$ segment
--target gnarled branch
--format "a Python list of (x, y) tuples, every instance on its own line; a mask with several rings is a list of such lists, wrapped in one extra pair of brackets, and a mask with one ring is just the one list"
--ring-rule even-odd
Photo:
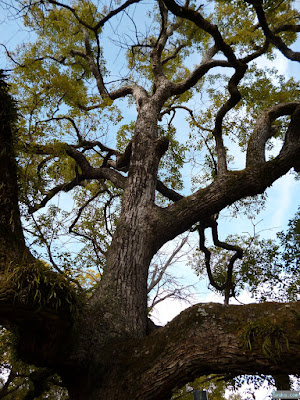
[[(239, 246), (220, 241), (218, 235), (218, 225), (216, 217), (212, 217), (202, 222), (201, 222), (197, 228), (199, 235), (199, 246), (200, 250), (204, 252), (205, 256), (205, 264), (210, 284), (216, 289), (220, 291), (224, 291), (224, 303), (227, 304), (229, 303), (229, 299), (234, 296), (234, 283), (232, 279), (233, 277), (233, 270), (234, 264), (237, 259), (241, 259), (243, 255), (243, 249)], [(222, 249), (235, 252), (231, 257), (227, 266), (227, 272), (225, 281), (222, 283), (217, 283), (214, 277), (211, 267), (211, 253), (209, 249), (205, 246), (205, 229), (209, 226), (212, 230), (212, 236), (214, 245)]]
[(276, 132), (272, 129), (272, 125), (273, 121), (282, 116), (287, 115), (291, 115), (295, 111), (297, 107), (300, 107), (300, 102), (293, 102), (287, 103), (280, 104), (264, 110), (258, 119), (256, 125), (248, 143), (247, 154), (247, 160), (246, 165), (251, 166), (256, 164), (265, 163), (265, 147), (267, 140), (271, 138)]

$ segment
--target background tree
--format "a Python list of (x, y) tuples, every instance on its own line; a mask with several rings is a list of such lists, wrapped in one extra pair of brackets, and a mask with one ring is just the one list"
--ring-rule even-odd
[[(155, 329), (148, 317), (148, 282), (152, 282), (149, 268), (153, 258), (165, 243), (188, 231), (198, 232), (209, 277), (214, 278), (210, 266), (211, 256), (205, 244), (205, 231), (211, 228), (216, 246), (233, 253), (224, 272), (224, 279), (213, 280), (217, 289), (225, 293), (226, 303), (235, 295), (234, 268), (244, 251), (240, 246), (219, 240), (217, 214), (234, 204), (241, 211), (259, 205), (260, 196), (273, 182), (293, 169), (299, 173), (300, 133), (299, 83), (254, 64), (263, 55), (272, 60), (276, 49), (292, 61), (299, 61), (299, 53), (290, 49), (297, 35), (299, 14), (291, 1), (273, 3), (257, 1), (219, 1), (197, 5), (190, 1), (180, 6), (172, 0), (154, 2), (149, 9), (139, 0), (102, 5), (85, 0), (69, 4), (51, 0), (32, 3), (18, 2), (26, 27), (35, 33), (36, 41), (7, 54), (14, 65), (10, 87), (18, 103), (19, 121), (5, 106), (1, 115), (0, 143), (1, 147), (0, 237), (1, 263), (0, 321), (3, 326), (16, 332), (18, 357), (39, 370), (29, 372), (32, 386), (28, 388), (28, 398), (38, 397), (57, 372), (71, 399), (165, 399), (189, 381), (207, 374), (299, 374), (299, 302), (254, 304), (245, 306), (201, 304), (189, 308), (163, 328)], [(188, 147), (194, 152), (193, 165), (202, 162), (201, 169), (194, 177), (192, 194), (183, 189), (182, 169), (189, 158)], [(233, 155), (228, 144), (235, 140), (244, 152), (243, 166), (237, 171), (233, 166)], [(116, 80), (109, 52), (115, 44), (125, 64)], [(190, 136), (174, 125), (179, 112), (187, 114), (191, 130)], [(273, 136), (282, 144), (278, 154), (268, 155), (265, 149)], [(1, 82), (3, 104), (13, 104), (5, 83)], [(133, 28), (122, 30), (121, 18), (127, 18)], [(122, 121), (126, 99), (126, 110), (133, 116)], [(140, 13), (150, 10), (147, 25)], [(196, 107), (202, 96), (207, 107)], [(196, 156), (199, 150), (205, 151), (204, 160)], [(23, 222), (21, 226), (19, 204)]]
[(213, 375), (211, 376), (198, 378), (193, 382), (189, 384), (185, 385), (185, 387), (181, 389), (173, 395), (172, 400), (193, 400), (193, 390), (205, 390), (207, 393), (209, 399), (214, 400), (224, 400), (228, 397), (228, 400), (242, 400), (240, 394), (236, 393), (232, 393), (225, 397), (225, 393), (227, 385), (224, 380), (224, 376)]

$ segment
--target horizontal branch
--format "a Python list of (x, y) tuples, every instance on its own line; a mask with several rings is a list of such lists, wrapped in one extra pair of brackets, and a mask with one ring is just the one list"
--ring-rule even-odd
[(231, 66), (227, 61), (223, 60), (213, 60), (212, 58), (208, 59), (209, 58), (204, 58), (200, 65), (195, 68), (187, 78), (182, 81), (175, 83), (170, 84), (170, 91), (171, 95), (178, 95), (183, 93), (190, 89), (211, 69), (217, 67), (229, 67)]
[(264, 45), (259, 48), (254, 52), (246, 56), (239, 60), (240, 61), (245, 64), (247, 64), (259, 57), (266, 53), (269, 47), (270, 43), (271, 42), (267, 39), (266, 38)]
[(79, 145), (72, 146), (65, 143), (63, 143), (59, 146), (53, 147), (52, 145), (46, 146), (36, 144), (31, 146), (29, 144), (25, 149), (32, 151), (36, 154), (59, 156), (61, 153), (63, 145), (65, 153), (75, 161), (76, 165), (80, 167), (81, 171), (80, 174), (75, 166), (75, 170), (76, 176), (71, 181), (60, 184), (50, 189), (46, 195), (40, 203), (34, 205), (30, 208), (30, 212), (32, 213), (43, 207), (57, 194), (62, 191), (67, 192), (82, 184), (83, 181), (96, 179), (97, 180), (109, 180), (118, 188), (123, 189), (125, 185), (126, 177), (117, 171), (107, 166), (108, 163), (105, 157), (102, 166), (97, 168), (93, 167), (83, 153), (76, 149), (81, 146), (85, 149), (92, 148), (97, 146), (102, 150), (108, 152), (108, 157), (114, 154), (120, 155), (120, 153), (103, 145), (99, 142), (82, 141)]
[(289, 24), (285, 24), (283, 25), (282, 25), (273, 30), (273, 32), (274, 34), (282, 32), (300, 32), (300, 25)]
[(208, 128), (205, 127), (199, 124), (196, 119), (193, 111), (189, 108), (185, 106), (180, 105), (176, 105), (174, 106), (170, 106), (162, 111), (160, 115), (160, 120), (159, 118), (160, 122), (165, 114), (169, 114), (173, 111), (174, 112), (181, 109), (186, 111), (189, 113), (192, 120), (196, 127), (204, 131), (212, 133), (213, 131), (212, 129)]
[(156, 187), (157, 191), (170, 200), (175, 202), (183, 198), (185, 196), (183, 196), (172, 189), (171, 189), (164, 185), (161, 181), (157, 181), (157, 185)]
[(94, 26), (93, 30), (96, 32), (102, 27), (103, 27), (106, 22), (114, 16), (118, 14), (120, 12), (124, 10), (129, 6), (135, 3), (137, 3), (141, 1), (142, 0), (127, 0), (126, 2), (116, 9), (111, 11)]
[(68, 183), (61, 184), (56, 186), (49, 190), (49, 191), (40, 203), (35, 205), (31, 207), (29, 207), (29, 211), (31, 214), (42, 208), (46, 206), (49, 201), (57, 194), (62, 191), (67, 192), (71, 190), (82, 182), (81, 178), (78, 176)]
[(146, 91), (142, 86), (136, 85), (126, 85), (109, 93), (109, 97), (113, 100), (123, 97), (130, 94), (134, 97), (137, 103), (137, 104), (141, 101), (145, 99), (147, 99), (148, 95)]
[[(272, 303), (251, 304), (243, 306), (232, 305), (228, 306), (212, 303), (198, 304), (184, 311), (167, 325), (149, 336), (139, 344), (133, 344), (131, 352), (133, 356), (127, 360), (128, 381), (134, 380), (138, 391), (132, 399), (142, 398), (146, 400), (154, 399), (163, 400), (170, 398), (174, 387), (180, 388), (189, 381), (204, 375), (224, 373), (229, 373), (233, 375), (246, 374), (300, 374), (300, 343), (298, 334), (299, 328), (300, 302), (286, 304)], [(270, 349), (266, 349), (265, 340), (271, 340)]]

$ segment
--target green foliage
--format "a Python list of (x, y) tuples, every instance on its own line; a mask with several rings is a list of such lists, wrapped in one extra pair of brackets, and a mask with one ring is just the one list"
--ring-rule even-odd
[[(288, 79), (282, 75), (279, 75), (276, 69), (261, 69), (255, 64), (252, 65), (242, 82), (241, 88), (242, 100), (240, 107), (245, 115), (240, 123), (232, 119), (228, 121), (228, 129), (235, 133), (237, 143), (244, 150), (251, 132), (251, 127), (256, 119), (263, 110), (273, 105), (287, 102), (299, 99), (300, 93), (300, 83), (292, 78)], [(283, 138), (288, 122), (287, 118), (280, 118), (274, 123), (274, 127), (277, 131), (275, 138)], [(268, 144), (268, 149), (272, 150), (272, 140)]]
[[(280, 276), (284, 269), (280, 261), (280, 253), (279, 246), (271, 240), (261, 239), (257, 236), (253, 237), (245, 236), (231, 235), (226, 238), (224, 242), (240, 246), (244, 251), (242, 260), (237, 260), (234, 265), (233, 276), (233, 281), (235, 288), (235, 294), (238, 295), (242, 290), (246, 289), (250, 291), (253, 296), (261, 297), (265, 296), (269, 287), (273, 289), (281, 281)], [(227, 266), (233, 253), (213, 246), (210, 250), (212, 254), (212, 272), (216, 282), (221, 285), (225, 282), (227, 275)], [(203, 260), (203, 255), (197, 252), (191, 262), (197, 273), (200, 277), (205, 272), (205, 268)], [(269, 285), (268, 288), (264, 285)]]
[(219, 29), (229, 43), (234, 46), (240, 55), (241, 56), (247, 51), (252, 48), (253, 50), (264, 43), (264, 36), (260, 30), (255, 28), (256, 15), (252, 7), (249, 7), (246, 2), (237, 0), (230, 1), (222, 0), (216, 1), (216, 3), (213, 15), (213, 21), (217, 24)]
[(281, 232), (277, 234), (278, 241), (264, 240), (259, 240), (256, 247), (251, 250), (246, 252), (246, 256), (242, 268), (241, 275), (245, 274), (246, 277), (252, 269), (252, 274), (250, 281), (254, 283), (249, 287), (256, 298), (260, 300), (291, 301), (299, 300), (299, 289), (300, 285), (299, 262), (300, 258), (299, 239), (299, 209), (294, 218), (289, 221), (287, 232)]
[[(56, 6), (52, 8), (36, 2), (28, 10), (25, 17), (25, 26), (36, 33), (34, 41), (18, 49), (13, 56), (17, 63), (12, 77), (13, 91), (17, 99), (24, 119), (19, 121), (18, 148), (20, 199), (25, 206), (22, 210), (27, 219), (28, 231), (38, 237), (39, 244), (44, 243), (27, 213), (27, 207), (31, 208), (42, 201), (55, 186), (64, 184), (76, 178), (75, 163), (65, 154), (63, 142), (78, 146), (79, 139), (100, 141), (116, 144), (118, 151), (124, 151), (134, 132), (134, 122), (125, 121), (121, 125), (122, 115), (114, 102), (98, 94), (90, 64), (80, 54), (85, 52), (85, 40), (89, 41), (93, 57), (104, 79), (109, 80), (110, 73), (104, 57), (104, 41), (98, 46), (95, 34), (81, 25), (70, 10)], [(212, 131), (216, 114), (228, 96), (227, 84), (230, 71), (221, 74), (219, 70), (213, 74), (208, 73), (191, 89), (168, 100), (162, 110), (166, 112), (159, 127), (159, 134), (169, 137), (170, 145), (160, 164), (159, 177), (165, 184), (176, 190), (183, 189), (182, 171), (187, 161), (192, 159), (194, 189), (212, 182), (216, 176), (215, 166), (216, 152)], [(244, 150), (256, 118), (263, 108), (275, 103), (299, 98), (299, 84), (292, 79), (286, 80), (274, 70), (266, 71), (252, 63), (239, 87), (243, 98), (240, 104), (228, 114), (224, 122), (223, 132)], [(108, 248), (120, 208), (120, 201), (114, 196), (122, 192), (110, 187), (113, 199), (106, 193), (86, 206), (74, 228), (77, 246), (81, 250), (77, 260), (86, 261), (98, 274), (105, 260), (103, 254)], [(209, 35), (189, 21), (176, 18), (169, 13), (166, 23), (169, 29), (175, 29), (167, 41), (162, 53), (163, 71), (170, 80), (177, 82), (187, 77), (213, 43)], [(216, 1), (213, 13), (211, 7), (203, 7), (201, 11), (204, 16), (218, 25), (227, 42), (241, 54), (253, 51), (263, 42), (262, 30), (253, 28), (256, 22), (253, 8), (240, 1)], [(145, 86), (149, 93), (154, 90), (151, 59), (151, 52), (159, 35), (162, 24), (157, 7), (148, 14), (150, 30), (145, 32), (129, 18), (134, 33), (129, 39), (122, 54), (127, 54), (122, 71), (123, 83), (136, 82)], [(72, 211), (62, 217), (62, 211), (43, 210), (48, 216), (37, 218), (38, 224), (53, 248), (56, 241), (68, 234), (67, 223), (75, 219), (78, 212), (95, 193), (88, 182), (86, 186), (73, 189), (75, 201)], [(188, 119), (192, 131), (189, 142), (169, 119), (171, 109), (184, 104), (189, 105), (194, 98), (196, 106), (195, 119)], [(75, 1), (71, 3), (78, 16), (87, 25), (92, 25), (108, 12), (108, 8), (89, 1)], [(268, 6), (268, 12), (275, 28), (288, 13), (291, 23), (295, 20), (295, 13), (289, 0), (273, 8)], [(97, 149), (84, 150), (87, 160), (98, 169), (102, 164), (105, 158)], [(282, 136), (287, 120), (278, 122), (278, 137)], [(121, 40), (123, 28), (117, 26), (115, 40)], [(105, 213), (110, 215), (110, 233), (103, 219)], [(43, 153), (37, 150), (36, 144), (46, 146)], [(161, 196), (157, 195), (157, 204), (165, 204)], [(129, 46), (130, 39), (138, 41), (137, 45)], [(93, 215), (93, 223), (83, 219)], [(66, 227), (58, 232), (54, 226)], [(248, 208), (261, 203), (251, 202)], [(52, 240), (49, 228), (54, 228)], [(234, 160), (233, 155), (229, 157), (233, 166)], [(97, 257), (91, 256), (97, 248)], [(289, 34), (291, 42), (295, 34)], [(272, 57), (271, 48), (267, 57)], [(191, 7), (198, 7), (191, 1)], [(102, 41), (102, 32), (100, 28), (99, 33)], [(110, 89), (118, 86), (111, 84)], [(129, 35), (128, 30), (123, 34)]]
[(174, 393), (172, 400), (193, 400), (193, 390), (206, 390), (209, 400), (241, 400), (241, 396), (237, 393), (233, 393), (229, 394), (229, 398), (226, 393), (226, 389), (228, 389), (228, 382), (224, 381), (225, 376), (213, 375), (209, 375), (198, 378), (192, 382), (189, 383)]
[(288, 230), (286, 233), (282, 232), (279, 233), (278, 236), (283, 247), (283, 257), (285, 264), (286, 268), (288, 268), (291, 272), (295, 272), (299, 270), (300, 264), (300, 207), (294, 217), (294, 218), (289, 221), (288, 226)]
[[(263, 45), (265, 38), (261, 30), (256, 28), (256, 14), (252, 6), (241, 0), (216, 0), (213, 16), (213, 20), (218, 26), (220, 30), (226, 39), (226, 41), (232, 45), (240, 56), (245, 55), (251, 48), (254, 52), (258, 47)], [(273, 29), (284, 24), (288, 21), (292, 23), (296, 23), (298, 13), (293, 7), (293, 0), (281, 2), (265, 1), (263, 2), (266, 13), (267, 19), (271, 29)], [(295, 40), (296, 35), (292, 32), (283, 32), (279, 34), (288, 46)], [(271, 51), (267, 56), (272, 57)]]
[(54, 272), (43, 262), (34, 262), (36, 263), (23, 266), (15, 266), (9, 269), (2, 275), (1, 279), (0, 300), (6, 302), (11, 302), (17, 305), (25, 305), (34, 309), (48, 309), (56, 311), (70, 313), (76, 315), (83, 302), (83, 294), (78, 292), (67, 278)]
[[(0, 299), (11, 299), (17, 304), (25, 304), (37, 309), (41, 308), (76, 313), (82, 299), (70, 280), (76, 278), (85, 290), (91, 292), (99, 281), (106, 262), (105, 257), (121, 211), (122, 190), (103, 180), (85, 181), (72, 190), (72, 201), (64, 193), (56, 204), (50, 203), (33, 216), (29, 213), (54, 193), (57, 186), (62, 184), (63, 189), (81, 173), (67, 154), (65, 142), (80, 150), (93, 167), (101, 169), (106, 161), (104, 153), (96, 147), (82, 146), (83, 141), (101, 141), (123, 153), (134, 134), (135, 124), (112, 100), (99, 94), (94, 74), (87, 58), (82, 56), (88, 42), (97, 68), (106, 82), (115, 80), (115, 70), (109, 71), (105, 58), (104, 42), (109, 40), (108, 52), (112, 43), (120, 44), (117, 57), (125, 61), (119, 76), (121, 85), (135, 82), (145, 87), (149, 95), (155, 91), (152, 52), (159, 38), (162, 25), (158, 6), (149, 13), (147, 23), (141, 17), (143, 32), (131, 21), (134, 34), (127, 27), (124, 33), (113, 32), (120, 21), (112, 22), (111, 33), (105, 36), (98, 30), (99, 37), (82, 25), (93, 26), (119, 2), (111, 2), (108, 7), (97, 2), (79, 0), (70, 2), (82, 24), (69, 9), (40, 2), (31, 3), (24, 17), (25, 26), (36, 34), (34, 42), (19, 47), (13, 56), (16, 62), (12, 78), (12, 90), (17, 99), (23, 118), (18, 121), (18, 139), (17, 143), (20, 197), (25, 230), (32, 250), (40, 252), (39, 257), (50, 261), (52, 266), (41, 263), (7, 270), (2, 280)], [(187, 161), (192, 159), (194, 189), (198, 189), (212, 182), (216, 177), (216, 162), (217, 154), (213, 130), (216, 116), (228, 98), (228, 80), (234, 69), (224, 68), (205, 75), (190, 89), (167, 100), (163, 107), (158, 132), (169, 139), (169, 148), (161, 160), (158, 175), (160, 180), (175, 191), (185, 189), (182, 171)], [(234, 236), (227, 238), (227, 242), (241, 245), (245, 250), (244, 258), (236, 263), (233, 277), (236, 294), (247, 287), (258, 300), (275, 299), (296, 299), (299, 287), (299, 213), (287, 232), (279, 235), (280, 243), (254, 238)], [(235, 143), (244, 152), (257, 117), (264, 109), (275, 104), (299, 99), (300, 89), (298, 81), (280, 76), (276, 69), (263, 68), (252, 61), (239, 87), (242, 98), (236, 107), (227, 114), (223, 122), (225, 142)], [(169, 13), (164, 22), (171, 33), (162, 52), (162, 70), (166, 77), (174, 82), (182, 81), (189, 76), (214, 42), (209, 35), (189, 21), (176, 18)], [(201, 12), (208, 20), (217, 25), (225, 40), (240, 58), (257, 51), (265, 41), (262, 30), (257, 27), (256, 15), (252, 7), (242, 0), (218, 0), (208, 7), (202, 7)], [(258, 343), (268, 357), (279, 356), (285, 339), (283, 331), (274, 324), (268, 327), (260, 323), (246, 328), (243, 334), (249, 350)], [(295, 25), (298, 18), (292, 0), (277, 2), (265, 1), (264, 6), (271, 30), (287, 22)], [(226, 279), (226, 265), (231, 255), (217, 249), (213, 253), (213, 273), (216, 283), (223, 284)], [(216, 379), (198, 379), (191, 387), (208, 389), (210, 399), (223, 399), (226, 385)], [(232, 215), (246, 210), (248, 216), (252, 216), (263, 207), (265, 198), (259, 196), (254, 199), (243, 199), (231, 208)], [(176, 128), (172, 121), (180, 106), (193, 104), (194, 117), (187, 117), (190, 129), (187, 134)], [(282, 140), (288, 121), (283, 117), (274, 124), (277, 129), (276, 139)], [(295, 41), (295, 33), (281, 31), (280, 35), (288, 46)], [(193, 261), (198, 274), (203, 275), (203, 259), (197, 255)], [(228, 148), (229, 165), (234, 166), (236, 150)], [(265, 56), (270, 60), (274, 59), (274, 49), (271, 45)], [(188, 400), (191, 396), (185, 387), (178, 393)], [(157, 195), (155, 204), (164, 206), (167, 202)], [(51, 266), (60, 268), (63, 274), (54, 273)], [(7, 92), (0, 76), (1, 88), (6, 96)], [(109, 82), (109, 90), (119, 86)], [(197, 8), (198, 4), (190, 2), (190, 7)], [(267, 147), (272, 150), (272, 141)]]
[[(256, 63), (252, 63), (241, 82), (239, 88), (242, 98), (238, 105), (229, 113), (225, 117), (222, 130), (230, 141), (231, 145), (228, 150), (228, 158), (231, 166), (235, 167), (236, 159), (235, 154), (239, 154), (239, 151), (246, 152), (247, 144), (257, 119), (264, 109), (277, 104), (298, 100), (300, 95), (300, 83), (293, 78), (288, 78), (279, 74), (276, 68), (261, 68)], [(205, 151), (205, 161), (199, 173), (194, 178), (194, 183), (195, 187), (204, 186), (213, 181), (215, 176), (215, 170), (216, 154), (212, 132), (215, 118), (219, 110), (228, 98), (227, 86), (228, 78), (228, 74), (215, 74), (208, 77), (204, 87), (209, 98), (208, 107), (195, 115), (195, 119), (188, 118), (189, 124), (192, 130), (188, 144), (190, 149), (194, 151), (195, 165), (197, 167), (196, 161)], [(283, 140), (289, 120), (283, 117), (277, 120), (274, 124), (274, 128), (277, 132), (274, 137), (267, 142), (267, 151), (272, 150), (277, 139)], [(237, 143), (238, 149), (232, 144)]]
[(245, 343), (246, 348), (250, 350), (250, 351), (254, 348), (260, 348), (265, 356), (274, 360), (274, 361), (278, 361), (282, 352), (283, 352), (284, 348), (289, 349), (289, 344), (284, 332), (283, 328), (279, 326), (274, 322), (270, 320), (261, 320), (263, 321), (250, 322), (243, 330), (241, 336)]
[[(26, 14), (24, 22), (26, 26), (37, 33), (38, 37), (35, 43), (19, 50), (20, 60), (22, 60), (22, 64), (30, 67), (20, 67), (20, 78), (27, 82), (31, 82), (30, 86), (24, 88), (24, 94), (28, 90), (28, 96), (25, 100), (28, 107), (31, 102), (30, 99), (36, 103), (37, 107), (36, 111), (40, 111), (39, 108), (45, 106), (55, 106), (58, 99), (63, 98), (65, 104), (71, 107), (78, 103), (85, 104), (87, 99), (87, 89), (85, 84), (91, 77), (91, 73), (86, 61), (82, 58), (78, 56), (70, 57), (71, 50), (76, 51), (83, 51), (83, 46), (85, 35), (89, 33), (83, 29), (79, 29), (77, 22), (70, 11), (66, 9), (60, 9), (55, 7), (48, 11), (37, 4), (30, 8), (30, 13)], [(85, 1), (72, 4), (81, 17), (89, 24), (100, 16), (95, 7), (92, 3)], [(90, 34), (89, 40), (95, 40)], [(59, 63), (54, 63), (56, 59)], [(83, 75), (85, 79), (80, 79)], [(38, 76), (39, 81), (35, 78)], [(34, 99), (34, 92), (36, 96)]]

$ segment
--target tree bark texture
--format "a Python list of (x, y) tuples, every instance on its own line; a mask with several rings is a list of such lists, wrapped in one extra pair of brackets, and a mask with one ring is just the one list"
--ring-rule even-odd
[[(228, 372), (233, 374), (250, 373), (279, 374), (300, 372), (300, 358), (299, 328), (300, 303), (284, 304), (255, 304), (246, 306), (198, 305), (188, 309), (166, 326), (147, 336), (146, 332), (147, 324), (147, 271), (152, 257), (162, 244), (185, 230), (203, 217), (213, 214), (240, 198), (262, 192), (276, 179), (288, 171), (294, 164), (299, 151), (298, 114), (293, 117), (286, 144), (277, 158), (259, 165), (251, 166), (240, 172), (228, 172), (206, 188), (164, 209), (154, 206), (158, 162), (167, 144), (157, 138), (157, 108), (149, 101), (141, 105), (131, 152), (129, 174), (124, 191), (121, 215), (107, 258), (107, 265), (98, 289), (73, 323), (70, 316), (59, 311), (31, 310), (21, 305), (1, 302), (0, 322), (8, 326), (12, 324), (19, 327), (19, 354), (27, 361), (40, 366), (53, 368), (60, 373), (70, 392), (71, 399), (106, 399), (157, 400), (170, 398), (173, 389), (203, 374)], [(267, 325), (275, 329), (267, 331), (271, 348), (266, 347), (262, 333)], [(16, 182), (16, 174), (5, 176), (8, 181)], [(8, 235), (7, 239), (14, 245), (14, 235)]]
[(8, 252), (15, 253), (15, 257), (21, 256), (25, 248), (23, 233), (20, 220), (20, 215), (18, 203), (17, 169), (14, 150), (14, 127), (17, 117), (17, 113), (15, 104), (8, 92), (8, 86), (2, 79), (1, 75), (0, 88), (0, 209), (0, 260), (4, 260)]
[(107, 263), (98, 289), (91, 303), (91, 308), (97, 308), (101, 303), (101, 308), (105, 310), (106, 317), (110, 321), (119, 321), (119, 328), (122, 335), (126, 332), (130, 335), (139, 336), (145, 335), (147, 324), (147, 280), (149, 264), (155, 252), (153, 244), (155, 236), (151, 223), (156, 186), (158, 165), (161, 157), (166, 148), (161, 149), (162, 141), (157, 139), (157, 121), (158, 115), (156, 103), (147, 100), (140, 108), (135, 127), (134, 137), (131, 148), (129, 173), (122, 200), (121, 216), (107, 256)]

